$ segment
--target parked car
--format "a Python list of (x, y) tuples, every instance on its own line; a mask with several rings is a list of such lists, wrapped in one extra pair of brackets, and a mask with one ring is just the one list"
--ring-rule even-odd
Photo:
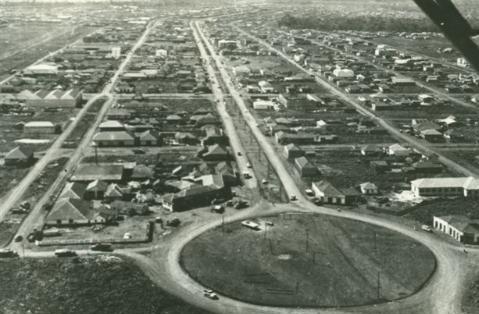
[(93, 251), (101, 251), (110, 252), (114, 250), (111, 244), (107, 243), (98, 243), (93, 245), (89, 248)]
[(174, 218), (172, 219), (167, 221), (167, 226), (175, 227), (179, 226), (181, 222), (180, 219), (176, 218)]
[(75, 251), (74, 250), (62, 249), (56, 249), (54, 252), (54, 254), (58, 257), (68, 257), (75, 256), (77, 255)]
[(146, 152), (144, 150), (140, 149), (132, 149), (133, 153), (136, 154), (145, 154)]
[(24, 240), (22, 239), (24, 239), (22, 235), (17, 235), (14, 240), (14, 242), (20, 242)]
[(0, 249), (0, 258), (8, 258), (17, 257), (18, 255), (18, 253), (10, 249)]
[(218, 296), (213, 290), (209, 289), (205, 289), (203, 295), (204, 293), (204, 296), (212, 300), (218, 300), (219, 298)]
[(225, 210), (224, 206), (222, 205), (216, 205), (212, 207), (212, 212), (219, 213), (223, 213)]
[(422, 230), (428, 232), (432, 232), (432, 228), (430, 226), (426, 225), (422, 225), (421, 228)]
[(249, 220), (244, 220), (246, 221), (242, 221), (241, 224), (246, 227), (254, 230), (260, 230), (260, 225), (257, 223), (253, 221)]

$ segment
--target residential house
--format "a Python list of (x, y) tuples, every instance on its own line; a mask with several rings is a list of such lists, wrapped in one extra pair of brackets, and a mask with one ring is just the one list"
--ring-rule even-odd
[(131, 146), (135, 146), (135, 138), (126, 131), (109, 131), (107, 132), (100, 132), (96, 134), (93, 139), (94, 143), (100, 147), (112, 147)]
[(34, 163), (34, 153), (32, 149), (25, 147), (20, 147), (20, 146), (13, 149), (6, 154), (4, 158), (4, 164), (7, 166), (28, 166)]
[(52, 122), (48, 121), (32, 121), (28, 122), (24, 125), (23, 132), (27, 134), (55, 134), (57, 130), (57, 128)]
[[(85, 192), (85, 196), (84, 198), (88, 200), (93, 200), (91, 199), (98, 200), (103, 199), (108, 186), (108, 183), (104, 181), (100, 180), (97, 179), (89, 183), (86, 187)], [(78, 182), (74, 182), (77, 183), (78, 185)]]
[(72, 226), (98, 224), (104, 224), (108, 222), (107, 219), (98, 212), (92, 209), (89, 202), (84, 200), (71, 198), (61, 198), (56, 203), (45, 219), (45, 225), (50, 226)]
[(205, 132), (205, 136), (202, 140), (202, 146), (208, 146), (217, 144), (220, 145), (228, 145), (229, 141), (227, 137), (223, 134), (223, 130), (214, 125), (206, 125), (201, 128)]
[(178, 143), (188, 145), (196, 145), (200, 143), (200, 141), (197, 137), (190, 133), (186, 132), (178, 132), (176, 133), (175, 134), (175, 139)]
[(114, 120), (108, 120), (103, 122), (99, 125), (100, 132), (110, 132), (108, 131), (114, 132), (118, 132), (126, 130), (124, 124), (118, 121)]
[(81, 199), (84, 199), (87, 185), (85, 183), (79, 182), (68, 182), (65, 186), (60, 195), (60, 198)]
[(350, 205), (356, 202), (359, 196), (357, 191), (351, 188), (345, 189), (341, 189), (337, 188), (329, 182), (325, 180), (320, 181), (312, 183), (312, 189), (316, 197), (325, 203), (329, 204), (346, 205)]
[(231, 197), (231, 192), (225, 185), (222, 176), (218, 175), (210, 175), (199, 178), (198, 182), (203, 184), (194, 184), (185, 189), (184, 189), (177, 193), (166, 195), (163, 200), (163, 206), (171, 211), (182, 211), (197, 207), (201, 207), (211, 205), (214, 200), (224, 200)]
[(137, 135), (137, 141), (140, 146), (157, 146), (161, 145), (161, 141), (160, 136), (157, 132), (151, 130), (147, 130), (143, 132), (142, 132)]
[(319, 175), (319, 173), (318, 168), (311, 163), (306, 157), (302, 156), (295, 159), (294, 160), (295, 167), (301, 177), (315, 177)]
[(80, 164), (70, 180), (74, 182), (89, 182), (97, 180), (109, 182), (121, 182), (123, 179), (124, 168), (123, 165), (111, 164), (97, 164), (84, 163)]
[(295, 144), (291, 143), (292, 144), (285, 145), (283, 151), (284, 149), (284, 154), (287, 159), (289, 160), (293, 160), (297, 158), (301, 157), (305, 155), (305, 151), (301, 149), (297, 146)]
[(408, 157), (412, 152), (413, 151), (409, 148), (407, 148), (399, 144), (395, 144), (388, 146), (386, 149), (386, 153), (391, 156), (404, 157)]
[(201, 154), (201, 158), (204, 160), (211, 161), (224, 161), (230, 159), (230, 155), (227, 149), (221, 145), (215, 144), (216, 145), (208, 146), (206, 148), (206, 152), (205, 152)]
[(359, 185), (360, 190), (362, 194), (367, 195), (374, 195), (378, 194), (378, 188), (376, 185), (376, 184), (369, 182), (364, 182)]

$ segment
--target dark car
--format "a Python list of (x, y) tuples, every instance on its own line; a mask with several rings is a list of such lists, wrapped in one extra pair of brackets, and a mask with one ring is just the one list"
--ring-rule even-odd
[(98, 243), (93, 245), (89, 248), (93, 251), (101, 251), (110, 252), (114, 250), (111, 244), (107, 243)]

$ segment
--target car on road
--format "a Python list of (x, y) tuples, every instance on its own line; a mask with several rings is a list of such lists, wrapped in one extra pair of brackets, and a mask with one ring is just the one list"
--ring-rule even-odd
[(237, 154), (238, 156), (242, 156), (242, 152), (238, 152)]
[(261, 180), (263, 181), (261, 181), (263, 185), (265, 185), (269, 183), (268, 180), (264, 179)]
[(252, 166), (250, 162), (247, 162), (246, 167), (248, 168), (252, 168)]
[(290, 197), (290, 201), (296, 201), (297, 199), (296, 195), (291, 195)]
[(212, 290), (210, 289), (206, 289), (203, 291), (203, 295), (208, 298), (212, 300), (217, 300), (219, 299), (218, 295)]
[(58, 257), (70, 257), (75, 256), (77, 255), (75, 251), (74, 250), (62, 249), (56, 249), (54, 252), (54, 254)]
[(167, 221), (166, 224), (168, 226), (174, 227), (178, 227), (181, 223), (180, 219), (176, 218), (174, 218), (172, 219)]
[(431, 232), (433, 231), (431, 227), (427, 225), (422, 225), (421, 228), (422, 230), (427, 232)]
[(18, 253), (10, 249), (0, 249), (0, 258), (8, 258), (17, 257), (18, 255)]
[(142, 149), (132, 149), (133, 153), (139, 155), (146, 154), (146, 152)]
[(251, 174), (248, 172), (243, 172), (243, 176), (245, 179), (249, 179), (252, 178)]
[(98, 243), (93, 245), (89, 248), (93, 251), (97, 251), (112, 252), (114, 250), (111, 244), (107, 243)]
[(212, 207), (211, 211), (217, 213), (224, 213), (225, 209), (223, 205), (216, 205)]
[(14, 242), (22, 242), (24, 238), (23, 237), (22, 235), (18, 235), (14, 238)]

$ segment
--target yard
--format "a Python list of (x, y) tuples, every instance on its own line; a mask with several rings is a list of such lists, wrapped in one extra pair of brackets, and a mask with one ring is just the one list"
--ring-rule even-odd
[(185, 313), (196, 314), (206, 314), (207, 312), (189, 305), (164, 291), (141, 272), (139, 268), (127, 261), (114, 256), (102, 256), (98, 257), (89, 257), (57, 259), (28, 259), (0, 260), (0, 275), (2, 282), (0, 289), (0, 307), (3, 313), (20, 314), (28, 313), (43, 314), (75, 314), (79, 313), (90, 314), (96, 314), (100, 312), (104, 314), (147, 314), (158, 313), (181, 314)]
[[(206, 232), (188, 244), (184, 249), (181, 256), (181, 263), (190, 276), (205, 286), (231, 297), (256, 304), (275, 306), (298, 307), (330, 307), (353, 306), (383, 302), (403, 298), (415, 293), (426, 283), (435, 269), (435, 259), (432, 253), (423, 246), (404, 236), (379, 227), (344, 219), (307, 214), (284, 214), (280, 216), (264, 218), (274, 226), (266, 226), (266, 231), (257, 231), (244, 227), (238, 222)], [(378, 296), (378, 280), (381, 288)]]

